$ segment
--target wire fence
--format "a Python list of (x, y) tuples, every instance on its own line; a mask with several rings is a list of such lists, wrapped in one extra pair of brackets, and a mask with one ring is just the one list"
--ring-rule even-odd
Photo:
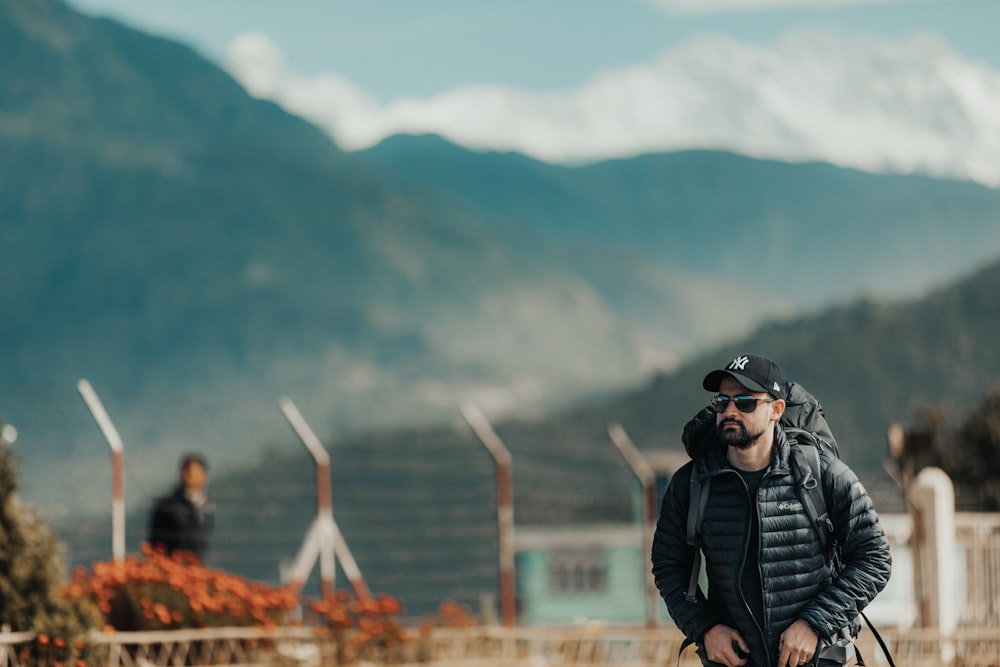
[[(410, 618), (431, 614), (444, 599), (455, 599), (479, 610), (490, 611), (497, 601), (498, 581), (496, 506), (493, 463), (474, 436), (457, 418), (451, 427), (415, 430), (404, 437), (372, 435), (328, 441), (336, 519), (372, 591), (400, 597)], [(204, 402), (172, 395), (129, 395), (112, 393), (104, 400), (126, 443), (127, 549), (134, 553), (146, 536), (146, 515), (154, 499), (173, 484), (180, 454), (194, 449), (208, 452), (213, 478), (210, 488), (217, 507), (216, 528), (207, 564), (260, 581), (281, 583), (283, 569), (293, 561), (317, 512), (314, 463), (279, 413), (276, 400), (253, 406), (255, 414), (238, 430), (231, 414), (221, 412), (214, 421), (210, 414), (228, 401), (223, 397)], [(111, 556), (110, 471), (107, 459), (92, 454), (95, 450), (107, 455), (107, 447), (78, 395), (69, 391), (55, 401), (55, 412), (39, 407), (54, 402), (51, 395), (2, 396), (6, 419), (17, 422), (24, 497), (52, 515), (56, 535), (67, 546), (66, 559), (71, 567), (106, 560)], [(605, 517), (627, 523), (635, 519), (636, 484), (607, 437), (603, 448), (560, 449), (529, 428), (500, 431), (514, 455), (515, 519), (519, 523), (594, 521)], [(976, 522), (959, 521), (956, 537), (963, 550), (965, 570), (962, 627), (1000, 627), (1000, 521), (976, 513)], [(320, 592), (316, 568), (304, 590), (307, 595)], [(257, 433), (252, 440), (229, 439), (248, 426)], [(312, 423), (318, 434), (334, 430), (331, 424)], [(601, 440), (581, 427), (581, 442)]]
[[(329, 452), (335, 519), (372, 590), (401, 598), (411, 616), (429, 615), (443, 600), (457, 600), (477, 609), (489, 609), (497, 600), (498, 578), (495, 472), (492, 460), (456, 410), (453, 424), (390, 434), (369, 433), (350, 438), (327, 438), (338, 426), (323, 421), (323, 406), (304, 400), (299, 406)], [(189, 450), (206, 454), (212, 478), (208, 488), (216, 506), (216, 522), (206, 564), (257, 580), (281, 584), (284, 572), (295, 559), (317, 511), (314, 463), (280, 413), (277, 399), (246, 400), (237, 411), (229, 404), (238, 397), (123, 392), (93, 384), (123, 439), (127, 552), (135, 553), (146, 536), (147, 515), (156, 497), (168, 492), (176, 479), (178, 459)], [(110, 513), (112, 480), (109, 448), (72, 384), (64, 394), (0, 394), (1, 417), (17, 425), (23, 499), (40, 507), (64, 545), (70, 568), (110, 559), (112, 540)], [(633, 519), (635, 489), (632, 477), (601, 426), (585, 440), (599, 445), (565, 446), (525, 428), (502, 434), (514, 454), (515, 521), (534, 524)], [(304, 589), (307, 594), (319, 591), (317, 567)]]

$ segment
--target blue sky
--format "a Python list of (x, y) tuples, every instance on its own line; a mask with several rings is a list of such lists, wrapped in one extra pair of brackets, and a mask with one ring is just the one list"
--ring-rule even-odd
[(919, 172), (1000, 186), (1000, 88), (1000, 3), (995, 0), (370, 0), (294, 0), (282, 3), (259, 0), (71, 0), (71, 4), (88, 13), (110, 15), (145, 30), (184, 41), (229, 70), (253, 94), (276, 101), (317, 124), (347, 150), (365, 148), (396, 132), (435, 132), (472, 149), (519, 151), (543, 160), (572, 164), (657, 151), (704, 147), (792, 161), (817, 159), (871, 171)]
[(704, 11), (682, 10), (684, 4), (646, 0), (416, 0), (368, 0), (359, 3), (334, 0), (294, 0), (282, 3), (265, 0), (70, 0), (70, 4), (87, 13), (109, 15), (147, 30), (183, 40), (220, 63), (230, 43), (243, 32), (262, 32), (275, 39), (294, 68), (311, 75), (336, 70), (385, 102), (400, 95), (426, 96), (469, 83), (489, 83), (544, 90), (577, 86), (598, 71), (649, 60), (664, 49), (696, 34), (717, 33), (757, 42), (771, 42), (791, 30), (834, 30), (847, 34), (879, 34), (898, 39), (918, 31), (936, 32), (969, 58), (985, 60), (1000, 68), (1000, 42), (995, 35), (1000, 22), (1000, 3), (995, 0), (936, 0), (743, 2), (687, 1), (686, 6), (704, 6)]

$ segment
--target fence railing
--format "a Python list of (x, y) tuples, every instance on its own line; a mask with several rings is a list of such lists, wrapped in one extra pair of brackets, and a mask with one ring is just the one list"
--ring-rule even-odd
[(106, 664), (110, 667), (181, 667), (193, 665), (318, 665), (331, 663), (321, 653), (328, 644), (317, 639), (314, 629), (302, 627), (285, 627), (268, 630), (232, 627), (105, 634), (96, 632), (91, 635), (91, 644), (106, 647)]
[[(639, 628), (614, 630), (544, 629), (490, 627), (467, 630), (437, 632), (432, 639), (433, 667), (524, 667), (544, 665), (629, 665), (633, 667), (660, 667), (664, 665), (697, 666), (702, 665), (692, 647), (679, 654), (684, 637), (675, 629), (648, 630)], [(920, 630), (899, 631), (892, 629), (880, 632), (896, 664), (911, 667), (940, 667), (946, 664), (965, 667), (997, 667), (1000, 663), (1000, 635), (992, 628), (963, 628), (950, 637), (942, 637), (932, 631)], [(863, 629), (857, 640), (857, 648), (865, 663), (871, 666), (888, 664), (888, 660), (869, 630)]]
[(20, 653), (30, 644), (34, 641), (35, 634), (28, 632), (10, 632), (9, 627), (5, 626), (0, 632), (0, 667), (20, 667)]
[[(965, 628), (994, 628), (1000, 636), (1000, 513), (959, 512), (954, 515), (954, 557), (945, 570), (951, 573), (951, 589), (958, 612), (958, 626)], [(880, 517), (894, 550), (892, 579), (889, 586), (869, 608), (868, 613), (880, 625), (898, 625), (907, 628), (919, 623), (918, 604), (914, 597), (915, 585), (913, 568), (915, 564), (913, 557), (912, 520), (907, 514), (885, 514)]]
[[(429, 665), (479, 667), (558, 664), (567, 665), (661, 665), (676, 660), (682, 638), (675, 628), (648, 630), (636, 628), (610, 629), (603, 626), (561, 629), (486, 626), (460, 630), (440, 629), (419, 640), (427, 644), (421, 652)], [(109, 667), (177, 667), (193, 665), (252, 665), (314, 667), (335, 664), (336, 646), (327, 638), (319, 637), (309, 627), (284, 627), (271, 630), (248, 628), (219, 628), (110, 634), (94, 631), (87, 642), (93, 651), (89, 665), (105, 664)], [(897, 663), (918, 667), (945, 664), (955, 655), (954, 665), (1000, 665), (1000, 513), (956, 513), (955, 518), (956, 546), (961, 550), (964, 573), (956, 588), (962, 598), (959, 630), (948, 638), (924, 629), (879, 628)], [(40, 654), (34, 633), (0, 631), (0, 667), (53, 667), (58, 661)], [(884, 656), (866, 628), (857, 641), (867, 664), (885, 664)], [(699, 664), (691, 649), (682, 656), (681, 665)]]
[(1000, 513), (955, 513), (956, 542), (964, 552), (965, 598), (962, 602), (959, 623), (966, 627), (992, 627), (998, 629), (996, 634), (1000, 637)]
[[(479, 626), (460, 629), (440, 629), (415, 641), (425, 642), (422, 665), (429, 667), (538, 667), (548, 665), (659, 667), (669, 664), (691, 667), (701, 664), (691, 647), (677, 658), (683, 638), (676, 629), (616, 628), (595, 627), (541, 628)], [(327, 637), (315, 635), (310, 628), (295, 627), (264, 631), (247, 628), (229, 628), (105, 634), (96, 632), (91, 640), (106, 648), (102, 663), (110, 667), (164, 667), (234, 665), (261, 667), (324, 667), (337, 664), (335, 644)], [(891, 629), (881, 632), (897, 665), (912, 667), (938, 667), (949, 663), (957, 667), (983, 667), (1000, 665), (1000, 637), (994, 628), (964, 629), (947, 638), (925, 630), (898, 631)], [(53, 667), (34, 656), (21, 657), (20, 650), (34, 642), (31, 633), (0, 633), (0, 667)], [(858, 636), (858, 649), (868, 666), (889, 664), (867, 628)]]
[[(250, 627), (226, 627), (182, 630), (108, 633), (93, 630), (88, 637), (86, 662), (88, 666), (103, 665), (110, 667), (178, 667), (200, 665), (316, 666), (335, 664), (323, 651), (334, 648), (332, 644), (318, 637), (312, 627), (281, 627), (267, 630)], [(16, 633), (0, 632), (0, 667), (57, 667), (64, 664), (59, 656), (47, 654), (48, 648), (39, 646), (35, 633), (23, 632)]]

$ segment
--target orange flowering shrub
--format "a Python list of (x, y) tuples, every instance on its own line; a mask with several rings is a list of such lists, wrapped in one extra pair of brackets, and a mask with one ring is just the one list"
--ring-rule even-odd
[(451, 600), (446, 600), (439, 605), (437, 616), (429, 621), (435, 626), (440, 627), (457, 628), (470, 627), (478, 624), (471, 611), (468, 606)]
[(366, 660), (383, 663), (400, 662), (412, 662), (412, 644), (414, 640), (400, 624), (397, 617), (403, 612), (403, 607), (395, 597), (380, 594), (374, 598), (364, 600), (352, 599), (350, 594), (340, 590), (334, 598), (313, 602), (309, 608), (315, 616), (320, 630), (328, 633), (336, 641), (338, 665), (359, 660)]
[(296, 607), (299, 601), (293, 591), (247, 580), (242, 577), (203, 566), (192, 554), (167, 555), (144, 544), (141, 555), (129, 556), (122, 562), (98, 562), (90, 569), (78, 566), (63, 593), (69, 597), (93, 600), (104, 615), (107, 629), (124, 631), (236, 626), (257, 626), (272, 627), (283, 621), (286, 612)]
[[(193, 555), (181, 554), (168, 555), (145, 544), (140, 555), (129, 555), (121, 562), (99, 562), (88, 568), (78, 567), (61, 592), (66, 599), (95, 605), (104, 616), (105, 632), (236, 626), (272, 627), (286, 621), (287, 612), (297, 608), (301, 601), (291, 588), (274, 587), (203, 566)], [(314, 625), (317, 635), (329, 639), (335, 648), (337, 665), (364, 661), (378, 664), (409, 663), (427, 660), (429, 635), (432, 627), (465, 627), (476, 623), (466, 606), (450, 601), (443, 603), (433, 621), (422, 627), (419, 638), (406, 630), (399, 621), (404, 606), (389, 594), (358, 600), (346, 591), (339, 591), (330, 599), (301, 603), (308, 622)], [(100, 662), (81, 644), (72, 654), (79, 659), (63, 661), (62, 656), (71, 656), (59, 642), (39, 634), (35, 654), (49, 667), (83, 667)]]
[(419, 628), (420, 641), (416, 656), (419, 662), (433, 661), (435, 657), (435, 651), (433, 639), (434, 628), (468, 628), (479, 624), (468, 606), (451, 600), (446, 600), (440, 604), (435, 615), (427, 618), (422, 622)]

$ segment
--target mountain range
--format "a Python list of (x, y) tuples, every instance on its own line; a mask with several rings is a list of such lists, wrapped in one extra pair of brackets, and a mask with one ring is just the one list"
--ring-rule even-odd
[(548, 165), (517, 154), (479, 154), (450, 144), (435, 136), (397, 136), (368, 151), (382, 168), (426, 191), (443, 192), (448, 199), (478, 211), (488, 218), (572, 247), (597, 242), (601, 248), (627, 247), (659, 265), (723, 281), (744, 280), (743, 294), (772, 292), (801, 310), (861, 296), (913, 296), (995, 258), (997, 191), (972, 184), (913, 176), (874, 175), (820, 163), (790, 164), (710, 151), (656, 154), (575, 167)]
[[(349, 507), (342, 520), (387, 590), (407, 582), (398, 557), (423, 563), (409, 548), (385, 547), (387, 534), (412, 546), (432, 533), (489, 554), (488, 467), (466, 429), (453, 427), (461, 401), (474, 399), (518, 448), (518, 482), (527, 521), (621, 520), (632, 512), (627, 478), (605, 437), (608, 420), (620, 420), (643, 448), (675, 448), (678, 429), (702, 401), (697, 376), (742, 349), (771, 354), (822, 399), (853, 463), (877, 479), (886, 421), (902, 418), (923, 402), (967, 405), (995, 378), (996, 267), (1000, 251), (1000, 192), (973, 184), (914, 176), (869, 174), (821, 164), (785, 164), (707, 150), (655, 155), (575, 167), (553, 166), (517, 155), (469, 152), (434, 137), (395, 137), (364, 153), (344, 153), (314, 127), (271, 103), (252, 98), (220, 69), (183, 45), (76, 13), (57, 0), (0, 0), (0, 363), (0, 419), (18, 427), (23, 495), (60, 524), (77, 562), (95, 554), (85, 546), (106, 536), (88, 520), (106, 511), (110, 481), (106, 445), (75, 389), (80, 377), (92, 382), (126, 443), (127, 495), (135, 522), (150, 499), (171, 482), (181, 453), (200, 449), (211, 461), (222, 513), (219, 563), (270, 578), (308, 524), (311, 497), (298, 480), (310, 464), (277, 409), (278, 397), (289, 395), (346, 464), (335, 472), (337, 489)], [(469, 509), (475, 526), (430, 528), (434, 520)], [(490, 581), (493, 566), (478, 556), (471, 581)], [(476, 471), (473, 491), (447, 473)], [(419, 498), (428, 498), (423, 520), (410, 519)], [(240, 542), (266, 533), (270, 546)], [(386, 496), (376, 512), (371, 490)], [(424, 589), (420, 605), (438, 593)]]

